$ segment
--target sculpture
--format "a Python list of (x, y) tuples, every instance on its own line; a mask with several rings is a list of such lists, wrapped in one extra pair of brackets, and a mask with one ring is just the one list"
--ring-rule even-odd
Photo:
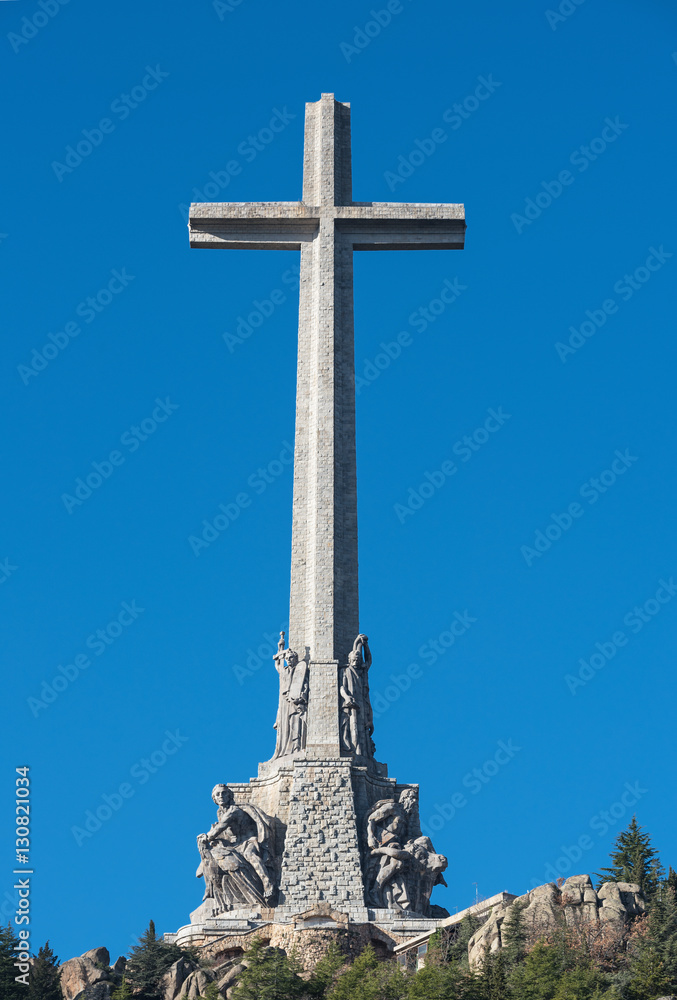
[(308, 665), (306, 660), (299, 660), (298, 654), (291, 648), (285, 649), (285, 632), (280, 632), (278, 651), (273, 657), (280, 679), (280, 687), (278, 713), (274, 726), (277, 732), (276, 748), (273, 759), (304, 749), (306, 744), (308, 692)]
[(267, 905), (275, 890), (268, 871), (271, 846), (271, 821), (258, 807), (250, 805), (235, 805), (232, 791), (225, 784), (216, 784), (211, 796), (217, 807), (217, 820), (206, 834), (200, 834), (197, 839), (201, 860), (196, 876), (205, 878), (205, 893), (203, 899), (214, 899), (215, 913), (224, 912), (241, 905)]
[(369, 690), (368, 672), (372, 662), (372, 658), (367, 635), (361, 634), (355, 639), (353, 650), (349, 653), (347, 666), (341, 668), (339, 682), (341, 702), (341, 745), (344, 752), (373, 757), (375, 748), (372, 737), (374, 726)]
[(399, 801), (395, 799), (379, 800), (367, 815), (366, 836), (369, 852), (365, 866), (367, 905), (415, 912), (426, 915), (430, 908), (430, 896), (435, 885), (446, 884), (442, 875), (448, 864), (447, 858), (436, 853), (429, 838), (420, 836), (417, 814), (417, 796), (414, 788), (402, 790)]

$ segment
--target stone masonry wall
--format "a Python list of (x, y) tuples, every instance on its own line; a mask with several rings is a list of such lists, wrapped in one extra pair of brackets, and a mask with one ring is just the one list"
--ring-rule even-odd
[(290, 907), (299, 912), (304, 911), (317, 902), (326, 901), (339, 910), (364, 906), (364, 893), (351, 774), (351, 762), (348, 758), (317, 762), (296, 761), (289, 799), (289, 815), (282, 867), (281, 885), (284, 889), (284, 897), (279, 900), (284, 908)]

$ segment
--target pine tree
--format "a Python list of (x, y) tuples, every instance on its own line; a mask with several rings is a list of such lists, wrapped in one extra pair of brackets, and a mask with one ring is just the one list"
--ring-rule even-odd
[(26, 987), (16, 982), (15, 977), (21, 973), (14, 965), (17, 953), (16, 947), (20, 942), (14, 932), (12, 926), (0, 927), (0, 1000), (17, 1000), (26, 996)]
[(29, 986), (26, 994), (27, 1000), (63, 1000), (63, 996), (60, 983), (61, 975), (59, 969), (59, 961), (49, 946), (49, 940), (45, 945), (39, 949), (38, 955), (34, 958), (29, 978)]
[(247, 966), (232, 993), (233, 1000), (298, 1000), (306, 996), (306, 984), (300, 977), (301, 966), (293, 956), (286, 956), (281, 950), (267, 947), (261, 940), (257, 940), (244, 956)]
[(348, 961), (337, 942), (331, 942), (327, 951), (317, 964), (307, 984), (308, 997), (312, 1000), (324, 1000), (333, 985), (338, 973)]
[(368, 945), (350, 968), (340, 976), (328, 994), (328, 1000), (404, 1000), (407, 996), (407, 981), (398, 966), (391, 962), (379, 962), (372, 946)]
[[(483, 995), (486, 1000), (508, 1000), (514, 995), (510, 988), (507, 972), (507, 964), (504, 952), (500, 950), (494, 954), (486, 953), (482, 967), (481, 976), (483, 991)], [(516, 995), (522, 1000), (521, 994)]]
[(525, 898), (514, 902), (501, 928), (501, 934), (504, 944), (504, 955), (508, 967), (512, 968), (522, 963), (525, 959), (527, 948), (527, 930), (524, 924), (524, 911), (528, 905), (528, 899)]
[(553, 1000), (595, 1000), (604, 996), (608, 982), (607, 977), (591, 965), (582, 965), (573, 969), (567, 970), (562, 976), (553, 995)]
[(629, 966), (631, 977), (628, 987), (628, 996), (633, 1000), (639, 1000), (677, 991), (677, 901), (673, 890), (666, 879), (655, 894), (649, 914), (635, 939), (630, 946)]
[(638, 825), (634, 815), (628, 828), (617, 836), (614, 848), (610, 855), (611, 865), (596, 875), (600, 881), (598, 887), (609, 881), (636, 883), (650, 901), (658, 888), (664, 874), (657, 851), (651, 846), (650, 834), (641, 832), (643, 828)]
[(486, 992), (479, 976), (469, 970), (461, 968), (459, 964), (427, 964), (412, 976), (407, 978), (407, 1000), (485, 1000)]
[(472, 915), (466, 915), (461, 922), (451, 930), (438, 930), (432, 936), (429, 943), (426, 964), (441, 964), (460, 963), (466, 970), (468, 967), (468, 944), (471, 938), (482, 922)]
[(677, 872), (670, 866), (668, 874), (666, 881), (667, 885), (675, 894), (677, 897)]
[(222, 1000), (222, 996), (217, 987), (215, 983), (209, 983), (206, 988), (204, 996), (201, 1000)]
[(513, 994), (521, 1000), (549, 1000), (553, 997), (559, 981), (562, 975), (562, 961), (557, 949), (547, 944), (543, 941), (539, 941), (527, 956), (523, 965), (516, 967), (512, 972), (510, 978), (510, 984), (513, 990)]
[(120, 986), (113, 992), (111, 1000), (129, 1000), (133, 995), (131, 988), (128, 983), (125, 976), (123, 976)]
[(174, 944), (168, 944), (156, 936), (154, 921), (150, 920), (148, 929), (141, 935), (139, 944), (131, 949), (130, 956), (126, 966), (126, 978), (133, 991), (134, 1000), (163, 1000), (164, 991), (161, 985), (162, 977), (179, 958), (187, 958), (197, 966), (197, 956), (194, 950), (181, 948)]

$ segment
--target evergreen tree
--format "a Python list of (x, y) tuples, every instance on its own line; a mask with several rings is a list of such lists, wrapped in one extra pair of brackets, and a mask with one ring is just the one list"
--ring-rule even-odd
[(215, 983), (211, 982), (206, 988), (204, 996), (201, 1000), (222, 1000), (222, 996), (217, 987)]
[(12, 925), (0, 928), (0, 1000), (18, 1000), (26, 995), (26, 987), (16, 982), (15, 977), (21, 973), (14, 965), (17, 953), (16, 946), (20, 943), (13, 930)]
[(140, 943), (132, 948), (126, 968), (126, 978), (133, 991), (134, 1000), (163, 1000), (164, 991), (161, 986), (162, 977), (176, 961), (183, 957), (189, 959), (197, 966), (197, 956), (194, 950), (181, 948), (174, 944), (167, 944), (157, 937), (154, 923), (151, 919), (148, 928), (140, 938)]
[(598, 887), (605, 882), (610, 881), (637, 883), (650, 901), (658, 889), (664, 874), (657, 851), (652, 847), (650, 834), (641, 832), (643, 828), (638, 825), (634, 815), (628, 828), (617, 836), (614, 848), (610, 855), (611, 865), (596, 875), (600, 881)]
[(556, 949), (540, 940), (526, 958), (524, 964), (514, 969), (509, 980), (515, 996), (522, 1000), (550, 1000), (553, 996), (562, 973), (561, 962)]
[(121, 984), (112, 994), (112, 1000), (129, 1000), (133, 995), (132, 991), (127, 981), (125, 976), (123, 976)]
[[(484, 1000), (508, 1000), (514, 995), (510, 988), (507, 973), (507, 964), (503, 949), (497, 952), (486, 954), (482, 967), (481, 976), (483, 995)], [(521, 995), (517, 994), (521, 1000)]]
[(671, 867), (669, 867), (668, 877), (666, 881), (669, 888), (677, 895), (677, 872)]
[(307, 992), (310, 1000), (324, 1000), (333, 985), (338, 973), (348, 961), (346, 957), (336, 942), (331, 942), (327, 951), (317, 964), (307, 984)]
[(582, 965), (572, 969), (568, 970), (563, 974), (553, 995), (553, 1000), (597, 1000), (605, 995), (608, 981), (605, 975), (591, 965)]
[[(520, 1000), (603, 1000), (610, 980), (582, 954), (579, 947), (572, 945), (565, 935), (560, 935), (555, 945), (540, 941), (526, 957), (523, 964), (514, 968), (510, 976), (510, 983), (514, 996)], [(612, 992), (607, 999), (614, 997)]]
[(60, 983), (61, 975), (59, 969), (59, 961), (49, 946), (49, 940), (45, 945), (39, 948), (38, 955), (34, 958), (29, 978), (29, 987), (25, 994), (28, 1000), (63, 1000), (63, 996)]
[(485, 1000), (486, 994), (480, 978), (470, 971), (456, 964), (427, 964), (407, 981), (407, 1000)]
[(482, 922), (472, 915), (466, 915), (461, 922), (453, 928), (453, 932), (446, 930), (438, 930), (432, 936), (429, 943), (428, 953), (426, 957), (426, 964), (449, 963), (460, 963), (464, 968), (468, 969), (468, 944), (471, 938)]
[(300, 977), (301, 966), (293, 956), (289, 957), (278, 949), (269, 948), (260, 940), (256, 940), (245, 956), (247, 967), (242, 974), (232, 994), (233, 1000), (294, 1000), (303, 998), (307, 995), (306, 984)]
[(372, 946), (368, 945), (349, 969), (340, 976), (328, 994), (328, 1000), (404, 1000), (407, 996), (407, 980), (397, 965), (391, 962), (379, 962)]
[(527, 950), (527, 930), (524, 924), (524, 911), (528, 905), (528, 899), (514, 901), (501, 927), (501, 934), (504, 944), (504, 954), (506, 962), (509, 968), (515, 967), (524, 961)]
[(631, 977), (627, 987), (627, 994), (630, 1000), (641, 1000), (677, 991), (677, 902), (674, 892), (666, 879), (655, 894), (649, 914), (635, 939), (630, 946), (629, 968)]

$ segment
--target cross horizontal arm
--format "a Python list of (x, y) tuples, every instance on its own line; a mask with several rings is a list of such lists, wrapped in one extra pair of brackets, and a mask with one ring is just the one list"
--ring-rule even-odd
[(318, 209), (310, 208), (299, 202), (267, 202), (263, 203), (198, 203), (190, 205), (189, 228), (190, 247), (197, 248), (256, 249), (299, 250), (302, 244), (312, 240), (318, 229)]
[(336, 207), (336, 229), (348, 236), (355, 250), (388, 250), (463, 249), (466, 225), (463, 204), (357, 203), (349, 206)]

